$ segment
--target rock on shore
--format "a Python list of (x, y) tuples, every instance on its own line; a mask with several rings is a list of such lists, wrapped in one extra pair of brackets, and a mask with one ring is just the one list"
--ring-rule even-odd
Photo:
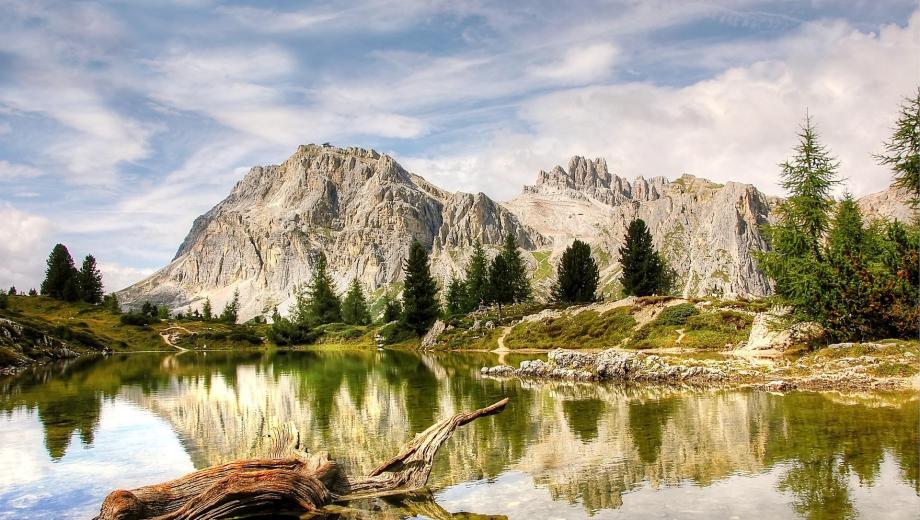
[(490, 376), (583, 381), (624, 381), (647, 382), (718, 382), (727, 379), (727, 374), (718, 368), (702, 365), (671, 364), (656, 355), (649, 355), (642, 353), (624, 352), (613, 349), (594, 354), (561, 349), (556, 349), (549, 353), (547, 362), (540, 360), (523, 361), (517, 369), (506, 365), (481, 368), (481, 374)]

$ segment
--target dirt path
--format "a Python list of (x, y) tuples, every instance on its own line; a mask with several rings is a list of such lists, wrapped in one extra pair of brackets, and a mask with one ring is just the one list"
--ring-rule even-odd
[(194, 334), (193, 332), (184, 327), (177, 325), (164, 329), (159, 333), (164, 342), (169, 346), (183, 352), (189, 350), (185, 348), (178, 345), (174, 343), (174, 339), (179, 335), (175, 333), (171, 333), (168, 331), (175, 330), (180, 330), (185, 332), (189, 334)]

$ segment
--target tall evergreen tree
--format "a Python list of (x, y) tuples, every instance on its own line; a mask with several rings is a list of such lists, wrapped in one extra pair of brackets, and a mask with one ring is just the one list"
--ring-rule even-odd
[(82, 292), (80, 285), (80, 280), (79, 275), (75, 274), (66, 280), (61, 298), (66, 301), (71, 302), (80, 301)]
[(406, 325), (420, 335), (424, 334), (437, 318), (440, 312), (437, 298), (438, 288), (430, 272), (428, 255), (423, 246), (417, 241), (413, 241), (410, 249), (409, 256), (404, 265), (405, 281), (403, 292), (404, 317)]
[(350, 285), (342, 304), (341, 314), (343, 322), (347, 324), (362, 325), (366, 325), (370, 323), (371, 319), (363, 289), (359, 281), (355, 278)]
[(327, 269), (327, 261), (324, 253), (320, 252), (316, 257), (313, 272), (313, 277), (310, 284), (308, 293), (310, 302), (310, 312), (314, 324), (324, 324), (342, 321), (341, 308), (341, 302), (333, 289), (333, 280)]
[(213, 312), (211, 303), (210, 298), (206, 298), (203, 304), (201, 313), (203, 321), (207, 322), (212, 321), (213, 317)]
[(488, 301), (498, 305), (499, 319), (502, 318), (503, 305), (514, 302), (515, 288), (509, 268), (504, 255), (499, 254), (492, 260), (489, 270), (489, 286)]
[(463, 279), (453, 275), (448, 285), (446, 297), (447, 314), (453, 316), (465, 313), (467, 303), (469, 300), (467, 293), (467, 285)]
[(87, 255), (84, 260), (79, 275), (82, 301), (93, 304), (97, 304), (102, 302), (103, 294), (103, 287), (102, 276), (96, 265), (96, 261), (93, 255)]
[[(64, 298), (64, 293), (70, 279), (75, 277), (77, 273), (72, 257), (66, 247), (62, 244), (56, 244), (54, 247), (47, 260), (47, 267), (44, 280), (41, 285), (41, 294), (60, 299)], [(79, 299), (79, 291), (75, 282), (70, 285), (71, 296), (75, 290)]]
[(652, 243), (652, 237), (644, 221), (637, 218), (630, 223), (625, 238), (624, 244), (619, 250), (620, 257), (619, 261), (622, 271), (620, 281), (623, 287), (624, 294), (635, 296), (646, 296), (656, 294), (666, 294), (670, 289), (670, 279), (665, 262)]
[(569, 303), (586, 303), (595, 301), (599, 279), (599, 267), (591, 255), (590, 245), (576, 239), (564, 252), (560, 263), (557, 269), (557, 280), (553, 288), (553, 298), (557, 301)]
[(838, 204), (828, 233), (825, 254), (827, 261), (820, 280), (820, 300), (814, 302), (809, 313), (815, 318), (841, 337), (865, 339), (873, 327), (871, 321), (882, 318), (869, 312), (870, 273), (866, 272), (871, 246), (871, 238), (865, 228), (859, 207), (851, 195), (847, 194), (843, 201)]
[(104, 296), (103, 299), (103, 306), (107, 309), (114, 314), (120, 314), (121, 310), (119, 301), (115, 293), (111, 293)]
[(481, 304), (485, 303), (488, 297), (488, 281), (489, 276), (488, 269), (488, 262), (483, 248), (481, 242), (477, 239), (474, 244), (473, 253), (467, 264), (465, 272), (466, 288), (466, 300), (463, 310), (467, 312), (477, 309)]
[[(239, 290), (236, 289), (231, 300), (226, 303), (220, 317), (220, 321), (230, 324), (236, 324), (238, 320), (238, 315), (240, 306), (239, 297)], [(168, 316), (168, 309), (167, 314)]]
[(757, 255), (760, 268), (774, 280), (775, 295), (786, 305), (790, 305), (800, 314), (809, 314), (814, 308), (814, 303), (822, 299), (822, 280), (827, 276), (822, 243), (829, 224), (829, 211), (833, 204), (831, 193), (834, 186), (840, 182), (837, 178), (838, 163), (832, 159), (824, 146), (819, 143), (817, 133), (810, 119), (807, 116), (799, 135), (800, 142), (795, 149), (795, 156), (781, 165), (782, 186), (789, 192), (789, 197), (777, 207), (778, 222), (765, 228), (765, 236), (771, 244), (771, 250)]
[(14, 296), (17, 295), (17, 291), (15, 287), (16, 286), (11, 286), (9, 289), (7, 294), (10, 295)]
[(885, 143), (885, 153), (875, 156), (881, 164), (890, 166), (893, 172), (895, 186), (907, 189), (913, 196), (911, 201), (915, 208), (920, 204), (920, 86), (913, 97), (906, 98), (900, 107), (899, 116), (891, 139)]
[(525, 301), (529, 299), (531, 294), (530, 285), (527, 275), (525, 266), (519, 250), (517, 240), (513, 234), (510, 232), (506, 234), (501, 254), (504, 258), (508, 273), (511, 290), (511, 302), (517, 303)]

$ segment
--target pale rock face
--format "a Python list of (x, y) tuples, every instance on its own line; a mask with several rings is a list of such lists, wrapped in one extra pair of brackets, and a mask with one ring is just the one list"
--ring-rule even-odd
[(890, 220), (897, 220), (903, 222), (911, 222), (915, 217), (915, 210), (910, 206), (909, 202), (913, 195), (907, 188), (899, 188), (891, 187), (885, 190), (865, 196), (858, 200), (858, 204), (863, 214), (868, 216), (870, 220), (877, 218), (882, 218)]
[[(678, 275), (679, 291), (684, 296), (757, 297), (771, 293), (770, 283), (756, 267), (753, 252), (767, 248), (761, 231), (778, 199), (767, 197), (751, 185), (732, 183), (721, 185), (688, 175), (674, 181), (659, 177), (629, 181), (609, 172), (605, 160), (573, 157), (565, 170), (559, 166), (539, 173), (535, 186), (525, 186), (521, 195), (502, 205), (483, 194), (450, 193), (405, 170), (390, 157), (368, 149), (304, 145), (282, 164), (253, 167), (226, 199), (197, 219), (169, 265), (117, 295), (129, 307), (147, 300), (182, 312), (200, 308), (206, 297), (218, 312), (237, 289), (241, 297), (241, 319), (268, 312), (276, 306), (285, 313), (295, 285), (309, 282), (317, 253), (324, 252), (340, 292), (357, 276), (374, 298), (403, 279), (402, 266), (413, 238), (431, 251), (432, 273), (444, 284), (451, 275), (461, 273), (477, 238), (493, 256), (509, 231), (517, 238), (538, 296), (548, 294), (561, 252), (576, 238), (589, 242), (601, 268), (602, 294), (618, 297), (619, 253), (628, 224), (637, 217), (647, 221), (655, 244)], [(888, 216), (902, 216), (900, 194), (880, 195), (860, 201), (868, 212)]]
[(402, 266), (413, 238), (432, 251), (433, 270), (445, 277), (460, 267), (466, 250), (477, 239), (496, 249), (508, 231), (514, 234), (525, 249), (547, 246), (547, 240), (522, 223), (515, 216), (486, 196), (447, 192), (406, 171), (390, 157), (371, 150), (310, 145), (300, 147), (284, 164), (252, 168), (226, 199), (196, 220), (171, 264), (118, 294), (125, 305), (135, 305), (146, 300), (166, 305), (175, 310), (199, 309), (206, 296), (218, 312), (237, 288), (241, 297), (241, 317), (245, 319), (279, 306), (282, 312), (288, 307), (294, 285), (309, 282), (317, 253), (323, 252), (340, 291), (356, 276), (371, 292), (403, 279)]

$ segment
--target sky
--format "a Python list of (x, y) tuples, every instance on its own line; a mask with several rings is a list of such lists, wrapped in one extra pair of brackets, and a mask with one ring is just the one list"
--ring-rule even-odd
[(778, 164), (790, 156), (807, 110), (827, 147), (840, 161), (846, 188), (859, 197), (888, 187), (891, 174), (872, 159), (891, 132), (901, 101), (920, 87), (920, 3), (900, 0), (726, 1), (611, 0), (602, 2), (390, 1), (293, 2), (184, 0), (114, 0), (105, 2), (0, 0), (0, 286), (38, 287), (46, 256), (56, 242), (66, 243), (78, 263), (89, 252), (99, 260), (107, 290), (121, 289), (169, 262), (195, 218), (223, 199), (252, 165), (281, 163), (302, 143), (368, 147), (394, 156), (403, 166), (447, 190), (481, 191), (501, 201), (512, 198), (541, 171), (566, 162), (573, 155), (605, 158), (612, 172), (626, 178), (692, 174), (718, 181), (750, 182), (769, 194), (781, 195)]

